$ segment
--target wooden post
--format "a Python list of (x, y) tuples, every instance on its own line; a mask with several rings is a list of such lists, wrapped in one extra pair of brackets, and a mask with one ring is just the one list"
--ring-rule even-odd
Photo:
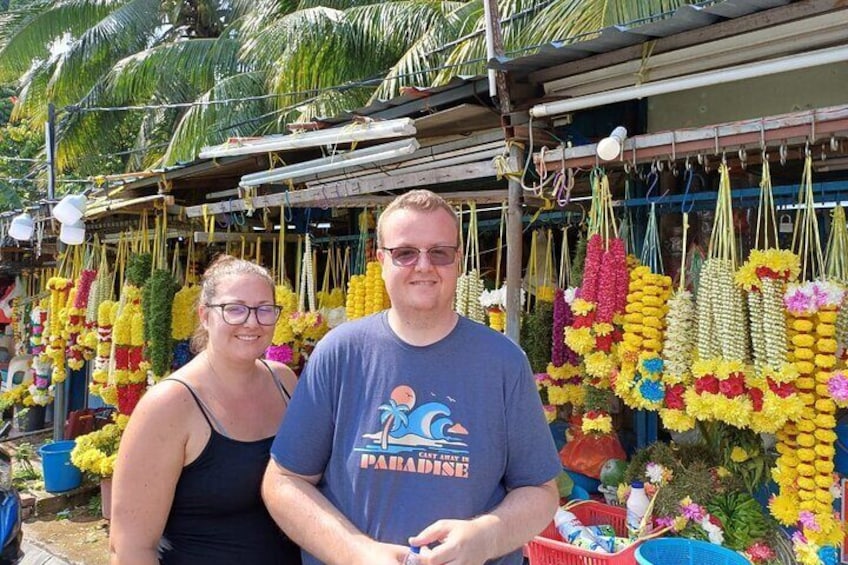
[[(521, 306), (520, 301), (522, 258), (522, 188), (520, 179), (509, 177), (508, 182), (508, 201), (506, 235), (507, 260), (506, 267), (506, 322), (505, 335), (519, 344)], [(505, 142), (509, 142), (513, 136), (510, 115), (512, 111), (512, 106), (506, 74), (499, 70), (495, 75), (497, 93)], [(494, 56), (502, 56), (504, 52), (499, 10), (497, 0), (485, 0), (487, 11), (487, 43), (491, 44)], [(509, 147), (510, 161), (513, 165), (522, 162), (522, 150), (513, 144)]]

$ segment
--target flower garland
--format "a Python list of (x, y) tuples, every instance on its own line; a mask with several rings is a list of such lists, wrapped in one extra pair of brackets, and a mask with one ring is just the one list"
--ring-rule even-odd
[(322, 291), (317, 292), (317, 296), (319, 309), (332, 309), (345, 306), (345, 296), (344, 289), (335, 286), (330, 292)]
[[(790, 315), (792, 351), (789, 356), (794, 362), (799, 374), (796, 384), (806, 408), (796, 423), (790, 423), (777, 433), (778, 442), (776, 448), (779, 454), (772, 475), (779, 488), (778, 494), (772, 497), (769, 504), (772, 515), (782, 524), (788, 526), (797, 525), (805, 540), (816, 546), (837, 546), (843, 540), (843, 526), (832, 508), (833, 496), (832, 492), (836, 435), (833, 430), (836, 425), (836, 404), (830, 396), (829, 386), (836, 362), (835, 326), (839, 309), (845, 297), (845, 290), (833, 283), (818, 281), (789, 286), (784, 296), (785, 305)], [(799, 543), (795, 553), (801, 558), (807, 545)]]
[(466, 273), (464, 273), (457, 279), (457, 286), (454, 309), (459, 314), (480, 323), (485, 323), (486, 318), (486, 314), (481, 304), (481, 296), (485, 289), (483, 281), (477, 269), (472, 269)]
[(41, 355), (52, 362), (53, 367), (52, 374), (52, 383), (57, 384), (62, 382), (66, 379), (65, 358), (65, 350), (67, 343), (66, 339), (63, 335), (67, 313), (66, 305), (70, 298), (71, 280), (60, 277), (53, 277), (48, 280), (47, 287), (50, 292), (50, 303), (48, 311), (48, 321), (45, 332), (47, 339), (44, 350)]
[(691, 369), (693, 357), (693, 344), (691, 336), (695, 334), (695, 307), (691, 291), (679, 290), (671, 295), (667, 303), (666, 321), (667, 325), (662, 355), (663, 361), (663, 381), (665, 385), (664, 407), (660, 409), (660, 416), (666, 428), (673, 431), (682, 432), (692, 429), (695, 425), (695, 419), (687, 412), (684, 396), (687, 389), (692, 383)]
[(30, 384), (28, 388), (33, 404), (41, 406), (47, 406), (53, 399), (53, 388), (50, 384), (50, 380), (52, 369), (52, 363), (50, 359), (46, 359), (42, 357), (34, 357), (32, 365), (34, 375), (32, 384)]
[(369, 261), (366, 265), (366, 271), (364, 275), (353, 275), (348, 284), (348, 290), (346, 300), (346, 315), (348, 320), (356, 319), (379, 312), (391, 306), (381, 274), (382, 270), (380, 262), (376, 261)]
[(178, 285), (168, 269), (156, 269), (152, 273), (144, 287), (142, 304), (144, 312), (144, 319), (147, 350), (146, 354), (153, 372), (154, 381), (158, 381), (169, 373), (174, 349), (172, 337), (172, 312), (174, 297)]
[(657, 410), (662, 407), (665, 395), (665, 386), (662, 380), (663, 361), (660, 355), (663, 342), (668, 298), (670, 293), (671, 281), (670, 277), (653, 273), (648, 266), (638, 266), (630, 272), (630, 281), (623, 327), (624, 331), (621, 352), (621, 367), (614, 384), (614, 391), (628, 406), (638, 409)]
[[(479, 301), (480, 305), (484, 308), (488, 317), (489, 326), (496, 331), (501, 332), (505, 331), (506, 319), (506, 312), (505, 314), (507, 289), (506, 284), (499, 288), (492, 290), (483, 290), (480, 294)], [(520, 306), (523, 307), (526, 299), (526, 292), (522, 287), (520, 290)]]
[(594, 234), (588, 240), (583, 282), (575, 300), (571, 304), (574, 320), (571, 326), (565, 329), (565, 343), (575, 352), (583, 357), (586, 373), (592, 385), (605, 389), (610, 387), (610, 376), (615, 365), (617, 351), (612, 347), (620, 341), (622, 336), (618, 316), (626, 307), (628, 274), (624, 242), (618, 238), (610, 239), (606, 252), (600, 234)]
[(554, 292), (552, 333), (551, 340), (551, 362), (547, 365), (546, 373), (549, 377), (546, 384), (546, 397), (549, 405), (554, 407), (569, 404), (576, 406), (582, 406), (585, 400), (585, 390), (582, 383), (580, 368), (580, 357), (569, 347), (565, 344), (564, 337), (566, 327), (570, 326), (574, 318), (570, 305), (576, 295), (576, 289), (563, 290), (558, 288)]
[(89, 387), (91, 393), (104, 399), (103, 388), (108, 387), (109, 367), (111, 357), (113, 324), (117, 316), (119, 305), (117, 301), (103, 300), (98, 307), (97, 324), (97, 335), (98, 339), (92, 374), (92, 382)]
[(144, 319), (141, 304), (141, 289), (133, 284), (128, 283), (124, 286), (122, 299), (123, 305), (113, 325), (114, 356), (114, 371), (111, 376), (111, 383), (116, 387), (118, 412), (129, 416), (146, 388), (148, 363), (143, 357), (144, 341)]
[(30, 353), (34, 356), (38, 356), (44, 351), (45, 347), (44, 340), (45, 338), (43, 334), (48, 317), (48, 299), (44, 298), (30, 312), (31, 329), (30, 346)]
[(693, 364), (692, 371), (694, 386), (685, 391), (684, 398), (688, 414), (699, 420), (718, 420), (742, 429), (749, 426), (753, 404), (747, 393), (746, 378), (747, 341), (748, 337), (744, 300), (741, 290), (734, 285), (732, 261), (719, 258), (709, 258), (703, 265), (697, 303), (698, 321), (697, 361)]
[(85, 342), (80, 340), (84, 335), (87, 306), (91, 289), (97, 275), (97, 271), (89, 269), (83, 269), (74, 288), (73, 300), (67, 312), (68, 320), (66, 330), (68, 335), (66, 355), (68, 366), (73, 370), (80, 370), (83, 366), (85, 361), (92, 358), (92, 351), (86, 348)]
[(762, 433), (774, 433), (785, 425), (787, 421), (793, 421), (800, 417), (804, 409), (803, 402), (797, 392), (794, 383), (798, 376), (795, 366), (787, 361), (787, 334), (783, 300), (783, 294), (787, 283), (795, 280), (800, 272), (800, 258), (790, 251), (772, 249), (766, 251), (752, 250), (747, 261), (737, 272), (735, 278), (737, 284), (747, 293), (754, 362), (754, 370), (748, 373), (746, 383), (753, 408), (750, 421), (751, 430)]

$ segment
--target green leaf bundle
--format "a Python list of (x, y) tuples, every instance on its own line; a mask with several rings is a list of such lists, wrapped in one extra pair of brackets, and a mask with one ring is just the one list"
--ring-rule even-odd
[(142, 305), (144, 313), (144, 325), (146, 341), (148, 345), (147, 354), (155, 377), (160, 378), (166, 375), (170, 369), (173, 354), (172, 323), (172, 307), (174, 296), (178, 288), (177, 284), (169, 270), (157, 269), (152, 273), (143, 290)]

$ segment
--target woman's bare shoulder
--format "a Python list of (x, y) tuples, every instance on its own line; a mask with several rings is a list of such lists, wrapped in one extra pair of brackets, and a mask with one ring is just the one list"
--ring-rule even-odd
[(284, 364), (276, 361), (267, 360), (265, 362), (271, 369), (277, 379), (282, 382), (286, 389), (291, 395), (297, 383), (297, 377), (291, 368)]

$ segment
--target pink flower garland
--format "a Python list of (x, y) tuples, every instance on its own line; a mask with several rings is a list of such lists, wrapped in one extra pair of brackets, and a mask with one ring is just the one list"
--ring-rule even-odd
[(604, 255), (600, 271), (600, 279), (598, 283), (597, 298), (598, 308), (597, 321), (611, 323), (615, 314), (624, 311), (629, 280), (626, 263), (626, 257), (623, 240), (615, 238), (609, 241), (609, 248)]
[(587, 244), (587, 249), (585, 258), (583, 279), (579, 295), (581, 299), (591, 302), (597, 302), (598, 296), (598, 280), (602, 266), (602, 260), (604, 252), (602, 239), (599, 233), (591, 236)]

